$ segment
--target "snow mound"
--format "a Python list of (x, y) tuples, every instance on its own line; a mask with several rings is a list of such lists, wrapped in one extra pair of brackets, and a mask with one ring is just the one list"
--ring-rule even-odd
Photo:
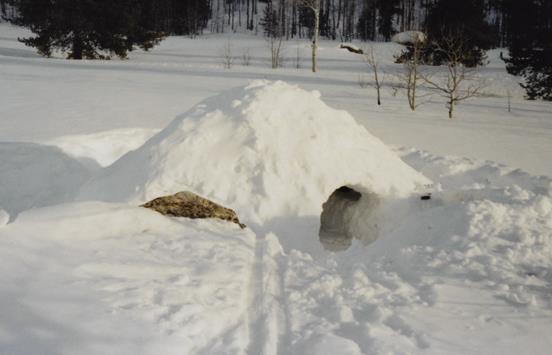
[(283, 82), (256, 81), (243, 88), (235, 89), (209, 99), (177, 118), (165, 129), (153, 137), (140, 148), (127, 154), (82, 188), (79, 198), (116, 202), (130, 202), (137, 203), (184, 190), (189, 190), (237, 210), (238, 214), (251, 222), (261, 223), (277, 216), (320, 214), (322, 203), (340, 186), (349, 186), (360, 192), (376, 193), (380, 196), (405, 196), (427, 183), (427, 179), (404, 163), (378, 139), (371, 135), (346, 112), (332, 109), (321, 100), (318, 92), (309, 92)]
[(425, 42), (427, 38), (425, 34), (423, 32), (417, 31), (406, 31), (395, 34), (391, 39), (391, 41), (402, 45), (409, 45), (413, 44), (417, 42)]

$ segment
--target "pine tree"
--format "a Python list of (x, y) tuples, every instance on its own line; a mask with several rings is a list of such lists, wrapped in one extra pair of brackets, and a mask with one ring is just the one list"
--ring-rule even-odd
[(280, 36), (280, 27), (278, 15), (275, 9), (274, 9), (272, 1), (268, 0), (266, 6), (263, 11), (263, 15), (259, 23), (263, 26), (264, 32), (266, 37), (271, 38), (275, 37)]
[(528, 0), (523, 1), (517, 0), (507, 0), (505, 5), (507, 13), (507, 17), (509, 58), (506, 59), (508, 71), (512, 74), (524, 76), (525, 82), (521, 86), (526, 89), (528, 99), (541, 98), (552, 102), (552, 3), (548, 1)]
[(41, 0), (11, 0), (11, 4), (17, 8), (17, 16), (11, 21), (15, 24), (28, 27), (36, 36), (20, 39), (25, 44), (36, 48), (41, 55), (51, 56), (54, 50), (60, 50), (68, 53), (67, 57), (71, 59), (96, 59), (109, 58), (114, 55), (123, 58), (137, 46), (147, 50), (155, 45), (163, 38), (164, 34), (150, 29), (147, 17), (143, 12), (143, 0), (57, 0), (53, 1)]
[(357, 24), (357, 32), (360, 39), (365, 40), (375, 40), (376, 36), (377, 24), (376, 19), (377, 9), (375, 0), (365, 0), (361, 14)]
[(494, 33), (491, 26), (486, 20), (485, 0), (439, 0), (429, 7), (429, 12), (425, 22), (425, 29), (429, 39), (427, 42), (429, 47), (425, 49), (426, 60), (435, 65), (439, 65), (446, 62), (446, 55), (436, 48), (441, 48), (447, 50), (446, 46), (450, 39), (455, 39), (455, 43), (461, 42), (463, 56), (461, 59), (462, 64), (471, 67), (484, 64), (485, 56), (485, 50), (490, 49), (495, 40), (493, 36)]
[(378, 0), (376, 4), (379, 13), (378, 24), (378, 31), (383, 37), (387, 41), (389, 41), (391, 37), (395, 32), (393, 25), (393, 20), (395, 15), (399, 13), (400, 9), (398, 0)]

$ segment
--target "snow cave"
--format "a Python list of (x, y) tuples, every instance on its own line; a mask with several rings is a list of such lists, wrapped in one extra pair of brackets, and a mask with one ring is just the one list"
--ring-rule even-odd
[(353, 237), (366, 241), (375, 239), (380, 225), (385, 218), (378, 211), (383, 201), (412, 195), (429, 180), (406, 164), (380, 140), (373, 136), (346, 111), (333, 109), (323, 102), (318, 91), (307, 91), (284, 82), (256, 81), (244, 87), (234, 89), (206, 100), (177, 118), (140, 148), (125, 155), (85, 185), (80, 192), (81, 200), (96, 199), (110, 202), (143, 203), (160, 196), (169, 195), (181, 191), (190, 191), (235, 210), (244, 223), (254, 229), (266, 232), (265, 226), (303, 220), (320, 221), (320, 225), (312, 228), (312, 238), (319, 237), (326, 249), (339, 250), (346, 248)]

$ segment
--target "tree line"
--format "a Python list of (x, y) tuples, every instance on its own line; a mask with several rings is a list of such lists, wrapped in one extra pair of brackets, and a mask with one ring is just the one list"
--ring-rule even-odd
[[(205, 31), (218, 33), (225, 32), (249, 31), (259, 35), (286, 39), (299, 38), (313, 38), (313, 71), (316, 65), (315, 59), (318, 36), (328, 39), (344, 41), (354, 40), (387, 41), (397, 32), (416, 30), (426, 33), (429, 39), (420, 50), (421, 60), (426, 64), (445, 64), (447, 57), (443, 50), (452, 37), (461, 38), (462, 65), (473, 66), (485, 64), (485, 50), (495, 47), (508, 47), (508, 53), (504, 57), (509, 73), (524, 76), (528, 97), (552, 100), (552, 1), (536, 0), (185, 0), (0, 0), (0, 10), (4, 19), (16, 24), (30, 28), (35, 36), (20, 39), (26, 44), (37, 48), (38, 52), (49, 57), (55, 49), (63, 51), (71, 59), (124, 57), (135, 48), (150, 49), (168, 35), (200, 35)], [(409, 49), (401, 60), (406, 60), (413, 55)]]

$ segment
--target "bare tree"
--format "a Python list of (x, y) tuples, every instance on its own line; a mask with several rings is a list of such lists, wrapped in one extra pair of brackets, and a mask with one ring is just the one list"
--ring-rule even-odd
[(317, 56), (318, 44), (320, 28), (320, 0), (300, 0), (300, 3), (304, 6), (312, 10), (314, 17), (314, 24), (312, 46), (312, 72), (316, 73), (318, 69)]
[(420, 95), (418, 89), (422, 80), (422, 76), (420, 71), (421, 53), (421, 49), (423, 41), (416, 38), (412, 43), (413, 53), (411, 58), (407, 59), (404, 63), (404, 69), (402, 73), (398, 75), (399, 81), (402, 83), (407, 95), (409, 106), (413, 112), (417, 107), (422, 103), (418, 101), (418, 98), (426, 95)]
[(511, 101), (512, 97), (510, 89), (506, 89), (507, 99), (507, 104), (508, 112), (511, 112)]
[(268, 37), (268, 42), (271, 55), (271, 65), (272, 69), (276, 69), (281, 67), (283, 59), (282, 57), (283, 41), (283, 37), (279, 31), (278, 34), (272, 35)]
[(243, 51), (242, 56), (242, 65), (245, 66), (249, 66), (251, 63), (251, 59), (250, 50), (249, 48), (245, 48)]
[(381, 96), (380, 91), (383, 81), (383, 77), (379, 75), (379, 63), (377, 55), (374, 47), (371, 43), (368, 48), (362, 50), (365, 62), (366, 62), (372, 71), (374, 76), (374, 86), (376, 90), (377, 94), (377, 104), (381, 106)]
[(231, 69), (234, 62), (233, 49), (232, 42), (231, 44), (230, 39), (225, 45), (222, 52), (222, 60), (224, 68), (229, 69)]
[(299, 43), (296, 47), (296, 55), (294, 61), (294, 65), (296, 69), (300, 69), (302, 65), (301, 64), (302, 60), (301, 57), (301, 49), (299, 45)]
[(445, 78), (438, 80), (427, 74), (422, 75), (423, 80), (432, 88), (438, 91), (442, 96), (446, 98), (449, 118), (452, 120), (455, 106), (460, 102), (479, 95), (484, 87), (484, 83), (476, 74), (475, 69), (466, 67), (461, 61), (463, 57), (463, 43), (461, 37), (454, 36), (444, 37), (444, 46), (438, 46), (437, 50), (441, 51), (445, 55), (447, 71)]
[(408, 99), (408, 105), (413, 112), (421, 103), (417, 100), (419, 95), (418, 88), (422, 80), (420, 73), (421, 52), (422, 42), (417, 37), (412, 44), (413, 51), (412, 58), (406, 61), (404, 65), (403, 81), (405, 85), (406, 91), (406, 95)]

